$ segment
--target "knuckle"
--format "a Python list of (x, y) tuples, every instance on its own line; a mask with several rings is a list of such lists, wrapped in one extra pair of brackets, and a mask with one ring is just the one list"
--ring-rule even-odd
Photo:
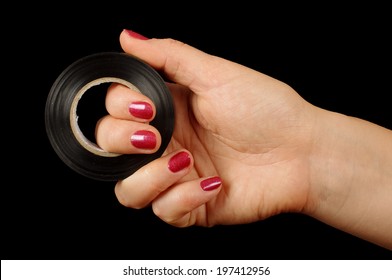
[(143, 204), (139, 201), (136, 200), (130, 196), (119, 190), (121, 188), (116, 187), (115, 190), (115, 194), (117, 199), (120, 204), (128, 208), (139, 209), (145, 207), (145, 204)]
[(166, 223), (171, 225), (175, 225), (177, 220), (174, 216), (169, 214), (168, 211), (165, 211), (165, 208), (160, 206), (160, 204), (158, 203), (153, 203), (152, 206), (152, 210), (155, 215), (159, 218)]

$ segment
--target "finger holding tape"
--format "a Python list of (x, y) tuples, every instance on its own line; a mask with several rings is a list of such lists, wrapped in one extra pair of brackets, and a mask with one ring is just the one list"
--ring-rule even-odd
[(153, 102), (146, 96), (121, 84), (116, 83), (112, 83), (109, 87), (107, 91), (105, 103), (108, 113), (112, 116), (119, 119), (133, 120), (141, 122), (148, 122), (152, 120), (155, 116), (155, 106)]

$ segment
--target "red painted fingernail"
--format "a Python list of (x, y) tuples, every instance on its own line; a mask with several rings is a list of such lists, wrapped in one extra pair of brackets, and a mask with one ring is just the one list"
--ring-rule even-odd
[(174, 173), (184, 169), (189, 166), (191, 162), (191, 158), (189, 154), (187, 152), (183, 151), (182, 151), (171, 157), (168, 163), (168, 167), (170, 171), (174, 172)]
[(142, 35), (131, 30), (125, 29), (123, 30), (131, 37), (142, 40), (147, 40), (150, 39)]
[(132, 116), (143, 119), (151, 119), (153, 115), (153, 109), (151, 105), (149, 103), (145, 102), (134, 102), (129, 105), (129, 111)]
[(150, 131), (145, 130), (141, 130), (136, 132), (131, 136), (131, 144), (135, 147), (141, 149), (154, 149), (156, 146), (156, 137), (154, 133)]
[(220, 178), (221, 177), (216, 176), (214, 177), (213, 177), (205, 179), (202, 181), (200, 183), (201, 188), (205, 191), (210, 191), (216, 189), (221, 186), (222, 182)]

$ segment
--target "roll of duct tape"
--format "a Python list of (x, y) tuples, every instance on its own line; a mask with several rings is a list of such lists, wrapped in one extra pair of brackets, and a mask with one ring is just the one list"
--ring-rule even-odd
[[(172, 97), (163, 78), (155, 69), (136, 57), (125, 53), (115, 52), (102, 52), (83, 57), (70, 65), (58, 76), (51, 88), (46, 102), (45, 113), (45, 122), (47, 135), (54, 150), (63, 162), (69, 167), (80, 174), (93, 179), (105, 181), (115, 181), (128, 177), (141, 167), (162, 155), (170, 141), (174, 127), (174, 111)], [(87, 90), (94, 86), (104, 83), (111, 83), (113, 82), (123, 84), (131, 89), (139, 92), (150, 98), (156, 107), (156, 117), (149, 123), (160, 132), (162, 140), (160, 148), (154, 154), (117, 154), (104, 151), (95, 143), (87, 138), (83, 133), (78, 123), (78, 113), (77, 108), (79, 102)]]

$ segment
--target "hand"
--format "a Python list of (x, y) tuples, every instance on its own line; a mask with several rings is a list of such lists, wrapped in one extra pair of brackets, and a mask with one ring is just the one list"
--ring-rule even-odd
[[(115, 191), (120, 204), (136, 209), (151, 206), (155, 214), (169, 224), (178, 227), (252, 223), (283, 212), (301, 212), (337, 228), (385, 247), (392, 249), (392, 135), (392, 131), (367, 121), (322, 109), (307, 102), (289, 85), (254, 70), (219, 57), (213, 56), (173, 39), (148, 39), (131, 31), (124, 30), (120, 36), (120, 44), (125, 52), (139, 57), (167, 77), (171, 82), (167, 84), (173, 96), (175, 111), (175, 126), (172, 139), (163, 156), (142, 167), (126, 179), (116, 182)], [(98, 122), (96, 132), (97, 144), (109, 152), (126, 153), (153, 153), (160, 147), (161, 139), (158, 131), (148, 123), (155, 117), (155, 105), (145, 96), (121, 85), (113, 84), (108, 90), (106, 104), (109, 114)]]
[[(117, 183), (115, 190), (119, 201), (127, 207), (141, 208), (151, 204), (156, 215), (166, 222), (179, 227), (194, 225), (211, 226), (217, 224), (233, 224), (253, 222), (281, 212), (300, 211), (304, 208), (309, 190), (309, 168), (307, 159), (311, 145), (313, 107), (302, 99), (292, 88), (282, 82), (243, 66), (202, 52), (180, 42), (168, 39), (138, 40), (124, 31), (119, 38), (124, 51), (136, 55), (166, 75), (173, 83), (167, 83), (174, 97), (175, 111), (175, 127), (172, 139), (163, 157), (148, 164), (126, 179)], [(101, 120), (97, 129), (97, 142), (102, 148), (112, 152), (131, 153), (147, 153), (156, 151), (160, 142), (160, 134), (147, 122), (153, 118), (154, 104), (144, 96), (120, 85), (113, 85), (108, 91), (106, 104), (110, 115)], [(156, 144), (147, 149), (136, 148), (129, 141), (130, 135), (141, 130), (153, 132), (156, 137)], [(136, 118), (128, 113), (128, 105), (134, 102), (142, 102), (148, 106), (144, 119)], [(212, 185), (204, 191), (200, 185)], [(169, 169), (174, 165), (175, 172)], [(152, 144), (148, 140), (144, 145)]]

